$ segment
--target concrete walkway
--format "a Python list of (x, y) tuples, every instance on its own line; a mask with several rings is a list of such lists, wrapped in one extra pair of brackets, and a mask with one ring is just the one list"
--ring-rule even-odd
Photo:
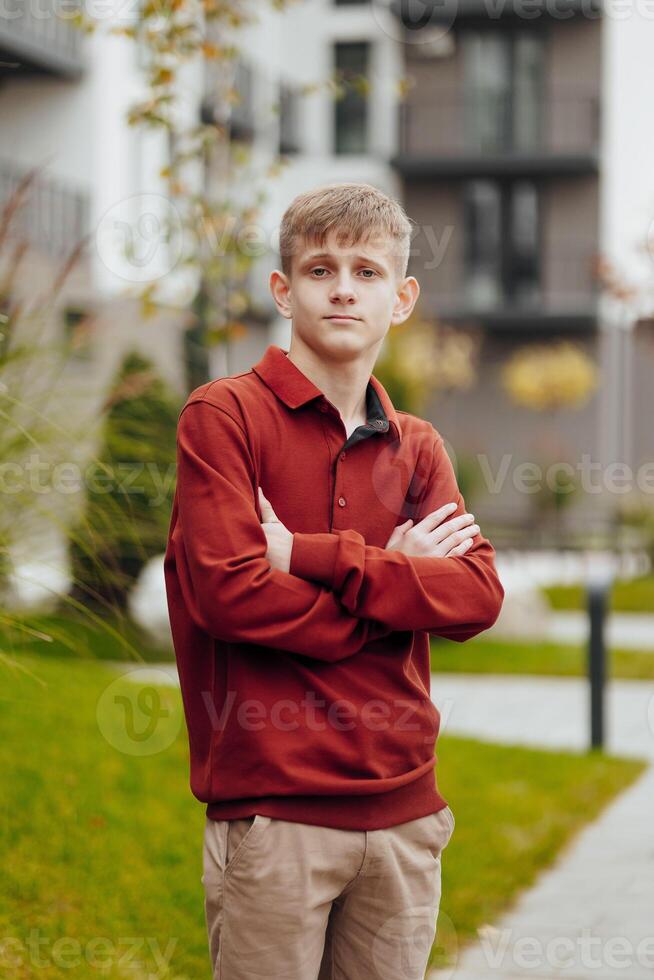
[[(431, 684), (432, 698), (441, 713), (441, 730), (494, 742), (580, 751), (589, 745), (589, 684), (586, 678), (513, 675), (432, 674)], [(634, 756), (654, 760), (654, 681), (611, 680), (606, 685), (605, 708), (606, 751), (619, 755)]]
[(650, 766), (639, 780), (605, 809), (599, 819), (585, 828), (558, 857), (554, 865), (540, 874), (535, 885), (523, 893), (516, 905), (490, 927), (482, 928), (479, 941), (463, 950), (453, 968), (431, 971), (426, 980), (526, 980), (533, 977), (578, 980), (651, 980), (654, 975), (654, 766)]
[[(453, 969), (432, 971), (427, 980), (525, 980), (532, 977), (607, 980), (651, 980), (654, 975), (654, 765), (650, 765), (641, 778), (604, 810), (599, 819), (582, 831), (500, 920), (480, 931), (479, 941), (463, 951)], [(432, 696), (442, 714), (442, 731), (467, 735), (493, 742), (581, 750), (588, 744), (588, 682), (580, 678), (542, 678), (433, 674)], [(610, 681), (607, 690), (607, 751), (654, 760), (654, 683), (634, 681)]]
[[(606, 639), (609, 646), (622, 649), (640, 649), (654, 653), (654, 615), (637, 613), (609, 613), (606, 622)], [(549, 622), (546, 628), (546, 639), (557, 643), (587, 643), (589, 624), (587, 612), (571, 612), (552, 612), (549, 617)]]

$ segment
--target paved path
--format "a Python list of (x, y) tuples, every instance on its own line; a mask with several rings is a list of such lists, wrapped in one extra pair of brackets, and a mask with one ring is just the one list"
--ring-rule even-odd
[(483, 932), (479, 941), (463, 950), (453, 968), (431, 972), (427, 980), (526, 980), (533, 977), (578, 980), (651, 980), (654, 975), (654, 766), (650, 766), (641, 778), (604, 810), (599, 819), (585, 828), (558, 857), (554, 865), (540, 874), (535, 885), (523, 893), (513, 908)]
[[(606, 627), (607, 642), (610, 646), (625, 649), (643, 649), (654, 653), (654, 615), (635, 613), (612, 613), (607, 616)], [(588, 638), (589, 622), (587, 612), (557, 612), (550, 614), (550, 620), (547, 629), (547, 639), (560, 643), (586, 643)]]
[[(585, 678), (512, 675), (470, 675), (454, 673), (432, 674), (432, 698), (441, 713), (441, 731), (467, 735), (487, 741), (560, 749), (582, 750), (589, 744), (589, 683)], [(611, 680), (607, 683), (605, 701), (606, 750), (615, 754), (648, 758), (654, 762), (654, 681)]]
[[(427, 980), (526, 980), (531, 977), (606, 980), (651, 980), (654, 976), (654, 765), (650, 765), (642, 777), (603, 811), (599, 819), (585, 828), (517, 901), (516, 905), (491, 927), (484, 928), (478, 942), (465, 949), (453, 969), (432, 972)], [(580, 750), (588, 743), (588, 682), (579, 678), (532, 678), (516, 676), (433, 674), (432, 695), (442, 714), (443, 730), (495, 742)], [(607, 749), (614, 753), (654, 759), (654, 682), (610, 681), (607, 691)]]

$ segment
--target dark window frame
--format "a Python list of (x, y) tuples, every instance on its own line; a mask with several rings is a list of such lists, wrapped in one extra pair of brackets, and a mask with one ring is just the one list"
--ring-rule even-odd
[[(506, 59), (507, 73), (494, 104), (491, 91), (485, 86), (477, 87), (468, 73), (468, 57), (464, 54), (464, 105), (466, 116), (466, 139), (474, 144), (483, 136), (476, 128), (478, 124), (475, 114), (486, 120), (494, 112), (498, 122), (498, 129), (490, 145), (479, 148), (486, 152), (504, 152), (525, 149), (538, 149), (544, 139), (547, 47), (548, 36), (542, 25), (506, 22), (502, 26), (485, 24), (461, 29), (460, 34), (463, 50), (475, 38), (493, 39)], [(534, 43), (540, 60), (536, 99), (529, 101), (528, 76), (523, 76), (523, 87), (518, 86), (520, 45), (526, 42)], [(536, 131), (524, 144), (520, 132), (521, 114), (530, 109), (530, 115), (536, 114)]]
[[(498, 305), (519, 306), (537, 303), (542, 300), (543, 246), (542, 221), (543, 204), (539, 184), (535, 181), (523, 178), (508, 177), (475, 179), (464, 183), (463, 202), (465, 237), (464, 242), (464, 278), (466, 291), (474, 290), (473, 279), (476, 266), (483, 274), (483, 266), (488, 253), (497, 252), (497, 263), (495, 284), (497, 288), (497, 301)], [(498, 197), (498, 225), (493, 230), (492, 240), (474, 241), (474, 188), (476, 184), (492, 188)], [(529, 188), (535, 204), (534, 239), (532, 249), (525, 250), (516, 237), (514, 224), (519, 204), (517, 195), (521, 188)]]
[[(333, 154), (338, 155), (363, 154), (369, 153), (370, 139), (370, 116), (368, 99), (348, 86), (342, 98), (334, 99), (332, 138)], [(364, 40), (333, 41), (332, 58), (335, 73), (347, 83), (349, 77), (353, 79), (362, 75), (369, 76), (372, 53), (372, 44), (369, 39)], [(348, 48), (351, 54), (358, 49), (366, 54), (355, 67), (355, 59), (351, 59), (351, 65), (347, 66), (347, 58), (342, 58)], [(360, 126), (359, 142), (352, 143), (352, 133), (356, 131), (356, 126)]]

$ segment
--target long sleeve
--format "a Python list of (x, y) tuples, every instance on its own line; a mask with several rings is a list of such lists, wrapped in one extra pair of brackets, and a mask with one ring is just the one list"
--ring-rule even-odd
[(171, 538), (184, 600), (194, 621), (209, 634), (227, 642), (244, 642), (285, 650), (326, 661), (338, 661), (356, 653), (368, 642), (389, 634), (390, 630), (382, 624), (348, 613), (332, 590), (273, 568), (266, 557), (267, 541), (257, 513), (255, 468), (246, 435), (240, 424), (225, 410), (205, 401), (188, 402), (180, 416), (177, 429), (177, 484)]
[[(420, 630), (459, 641), (467, 639), (490, 627), (498, 617), (505, 592), (496, 571), (494, 547), (479, 533), (468, 552), (463, 556), (445, 557), (408, 556), (399, 551), (366, 544), (362, 535), (351, 528), (329, 533), (294, 534), (290, 566), (291, 574), (322, 583), (333, 589), (349, 612), (365, 618), (378, 619), (394, 630)], [(457, 501), (457, 509), (447, 520), (466, 512), (465, 502), (458, 488), (454, 471), (441, 436), (433, 430), (435, 438), (430, 476), (414, 524), (448, 502)]]

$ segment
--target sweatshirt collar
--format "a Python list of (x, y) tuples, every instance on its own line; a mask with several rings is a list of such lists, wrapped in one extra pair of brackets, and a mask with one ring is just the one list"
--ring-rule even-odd
[[(290, 408), (295, 409), (316, 398), (324, 398), (323, 392), (288, 358), (288, 351), (271, 343), (259, 362), (253, 366), (253, 370), (278, 398)], [(390, 423), (395, 430), (399, 441), (402, 437), (402, 433), (399, 418), (388, 394), (378, 379), (371, 375), (366, 392), (366, 404), (369, 411), (378, 399), (376, 416)]]

